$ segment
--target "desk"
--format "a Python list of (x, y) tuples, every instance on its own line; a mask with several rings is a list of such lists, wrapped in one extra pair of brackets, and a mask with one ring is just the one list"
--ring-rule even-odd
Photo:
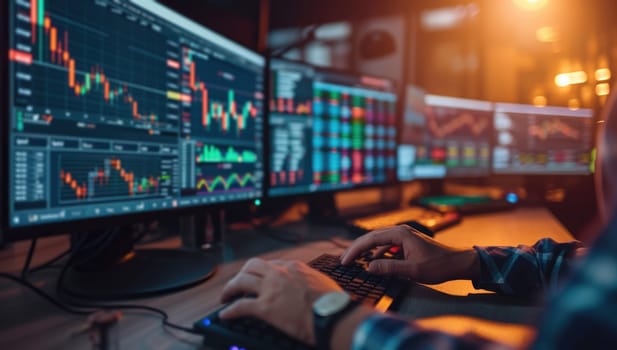
[[(397, 307), (397, 311), (412, 318), (421, 318), (420, 323), (424, 326), (459, 333), (472, 331), (516, 345), (522, 344), (533, 336), (533, 330), (527, 325), (539, 313), (539, 308), (519, 301), (488, 294), (474, 289), (469, 281), (453, 281), (434, 286), (413, 286)], [(298, 259), (308, 261), (324, 252), (338, 254), (343, 249), (327, 238), (345, 237), (345, 232), (338, 228), (310, 225), (305, 222), (285, 226), (285, 230), (304, 236), (304, 243), (288, 244), (250, 230), (229, 232), (222, 255), (225, 261), (211, 279), (193, 288), (168, 295), (130, 302), (162, 308), (168, 312), (172, 322), (187, 326), (219, 306), (219, 296), (224, 285), (238, 270), (247, 258), (258, 255), (264, 258)], [(89, 345), (86, 335), (71, 337), (70, 333), (84, 323), (85, 318), (66, 314), (20, 286), (0, 278), (0, 349), (88, 349)], [(524, 208), (513, 211), (481, 215), (465, 218), (461, 224), (436, 234), (437, 241), (455, 246), (531, 244), (542, 237), (551, 237), (558, 241), (569, 241), (573, 237), (547, 210), (540, 208)], [(202, 337), (162, 328), (158, 318), (149, 314), (125, 311), (125, 316), (117, 327), (121, 349), (189, 349), (202, 348)], [(27, 246), (26, 241), (0, 252), (1, 270), (15, 272), (23, 261)], [(53, 237), (38, 246), (45, 246), (37, 255), (41, 261), (66, 248), (66, 237)], [(38, 287), (52, 291), (58, 271), (49, 270), (37, 274), (31, 279)], [(168, 247), (179, 246), (179, 241), (175, 239), (156, 244)], [(349, 244), (348, 239), (336, 238), (336, 242)]]

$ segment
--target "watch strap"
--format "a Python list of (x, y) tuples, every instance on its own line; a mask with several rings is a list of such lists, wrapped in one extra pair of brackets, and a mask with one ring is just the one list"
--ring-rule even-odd
[(317, 349), (322, 350), (330, 350), (330, 344), (334, 328), (337, 322), (341, 319), (348, 313), (357, 307), (360, 303), (352, 299), (345, 307), (334, 314), (326, 317), (321, 316), (317, 314), (314, 314), (314, 330)]

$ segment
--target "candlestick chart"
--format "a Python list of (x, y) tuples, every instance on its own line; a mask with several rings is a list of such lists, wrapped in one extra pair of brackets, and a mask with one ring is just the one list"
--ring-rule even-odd
[[(119, 127), (154, 131), (177, 129), (177, 122), (168, 119), (165, 103), (165, 81), (166, 67), (160, 55), (165, 50), (161, 34), (146, 26), (135, 26), (131, 19), (121, 15), (100, 16), (101, 12), (111, 10), (105, 6), (87, 0), (78, 4), (84, 9), (78, 15), (62, 2), (45, 0), (30, 0), (26, 8), (24, 2), (18, 2), (18, 18), (29, 22), (29, 31), (15, 38), (15, 43), (9, 52), (9, 58), (16, 63), (16, 81), (15, 92), (17, 105), (22, 107), (20, 121), (16, 126), (19, 131), (37, 130), (42, 126), (52, 126), (52, 132), (67, 132), (79, 122), (88, 124), (91, 129), (102, 123)], [(41, 115), (47, 115), (53, 117), (52, 122), (42, 123)]]

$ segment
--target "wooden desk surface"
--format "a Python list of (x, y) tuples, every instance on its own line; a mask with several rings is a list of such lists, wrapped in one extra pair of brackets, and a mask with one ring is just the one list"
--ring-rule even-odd
[[(397, 312), (419, 320), (423, 326), (458, 333), (473, 331), (515, 345), (524, 344), (533, 334), (532, 328), (524, 325), (531, 323), (539, 311), (537, 307), (473, 289), (469, 281), (454, 281), (434, 286), (414, 286), (396, 308)], [(311, 226), (305, 223), (298, 223), (285, 228), (305, 237), (304, 244), (287, 244), (252, 231), (229, 233), (223, 254), (224, 262), (213, 277), (204, 283), (187, 290), (154, 298), (130, 301), (134, 304), (145, 304), (164, 309), (169, 313), (172, 322), (187, 326), (219, 307), (219, 296), (223, 286), (236, 272), (248, 257), (257, 255), (266, 258), (296, 259), (308, 261), (324, 252), (336, 254), (343, 249), (325, 237), (344, 237), (345, 232), (340, 229)], [(86, 335), (70, 336), (83, 323), (85, 318), (64, 313), (24, 288), (11, 282), (0, 279), (0, 349), (84, 349), (90, 346)], [(572, 240), (572, 236), (546, 209), (526, 208), (514, 211), (468, 217), (459, 225), (438, 233), (435, 239), (454, 246), (531, 244), (542, 237), (551, 237), (558, 241)], [(188, 349), (203, 348), (201, 337), (163, 328), (156, 316), (138, 312), (126, 312), (116, 331), (121, 349)], [(0, 252), (2, 271), (15, 272), (24, 259), (26, 242)], [(49, 270), (35, 275), (31, 280), (38, 286), (49, 291), (53, 290), (57, 271)], [(49, 238), (51, 243), (37, 255), (43, 260), (66, 247), (66, 238)], [(169, 247), (179, 244), (178, 239), (160, 244)], [(338, 242), (348, 243), (348, 240), (336, 238)], [(284, 234), (278, 228), (274, 234)]]

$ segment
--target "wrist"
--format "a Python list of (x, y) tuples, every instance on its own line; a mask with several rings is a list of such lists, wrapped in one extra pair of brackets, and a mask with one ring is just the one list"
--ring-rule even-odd
[(375, 310), (364, 305), (360, 305), (340, 319), (334, 327), (330, 343), (330, 349), (350, 349), (355, 332), (363, 321), (371, 315), (376, 313)]
[(451, 266), (455, 266), (459, 267), (456, 269), (457, 273), (452, 279), (461, 279), (470, 280), (477, 279), (480, 275), (480, 263), (478, 255), (475, 249), (469, 249), (461, 250), (456, 253)]

